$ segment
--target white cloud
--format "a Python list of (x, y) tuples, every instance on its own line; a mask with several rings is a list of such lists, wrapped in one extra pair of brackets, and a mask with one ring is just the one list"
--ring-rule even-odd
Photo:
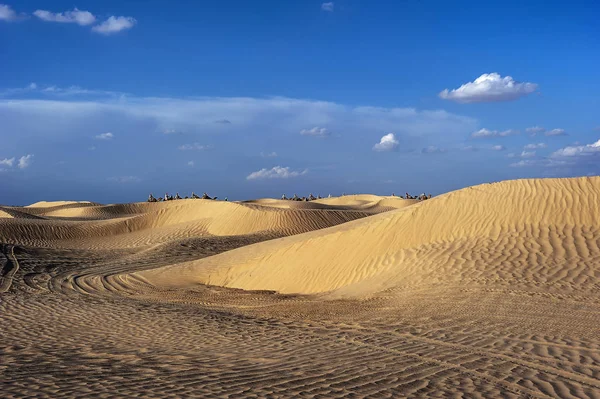
[(192, 150), (200, 150), (200, 151), (209, 149), (212, 147), (207, 145), (202, 145), (198, 143), (193, 143), (191, 144), (185, 144), (178, 147), (178, 149), (183, 151)]
[(538, 144), (532, 143), (534, 144), (528, 144), (524, 146), (524, 149), (527, 150), (543, 149), (547, 147), (548, 146), (544, 143), (536, 143)]
[(20, 19), (19, 18), (16, 12), (8, 5), (4, 4), (0, 4), (0, 21), (14, 21), (18, 19)]
[(461, 148), (461, 150), (466, 151), (479, 151), (479, 148), (475, 146), (469, 145), (470, 146), (465, 146)]
[(105, 21), (99, 25), (93, 26), (92, 31), (102, 34), (108, 35), (132, 28), (137, 22), (134, 18), (130, 17), (118, 16), (120, 17), (111, 16)]
[(95, 136), (96, 139), (103, 140), (110, 140), (114, 138), (114, 135), (110, 132), (106, 132), (108, 133), (103, 133)]
[(421, 153), (426, 154), (445, 153), (446, 151), (445, 149), (437, 147), (432, 145), (424, 148), (421, 151)]
[(322, 10), (332, 12), (334, 11), (334, 2), (325, 2), (327, 3), (322, 3), (321, 8)]
[(523, 83), (515, 81), (511, 76), (502, 77), (497, 73), (491, 73), (482, 75), (473, 82), (469, 82), (461, 86), (457, 89), (451, 90), (446, 89), (439, 93), (439, 97), (443, 99), (455, 101), (461, 103), (495, 102), (502, 101), (511, 101), (534, 92), (539, 85), (532, 83)]
[(511, 129), (507, 129), (509, 130), (502, 131), (498, 133), (498, 136), (503, 137), (511, 136), (514, 135), (518, 135), (520, 132), (517, 130)]
[(400, 142), (396, 138), (394, 133), (390, 133), (385, 135), (381, 138), (379, 143), (378, 143), (373, 146), (373, 150), (378, 152), (391, 151), (396, 150)]
[(36, 90), (37, 88), (37, 84), (34, 82), (30, 83), (27, 87), (27, 89), (32, 90)]
[(556, 128), (558, 129), (553, 129), (545, 133), (545, 136), (563, 136), (567, 135), (567, 134), (564, 129), (562, 129)]
[(502, 145), (495, 145), (491, 147), (492, 150), (497, 151), (503, 151), (507, 148)]
[(491, 130), (484, 128), (472, 133), (471, 136), (473, 138), (481, 138), (494, 137), (498, 135), (498, 132), (495, 130)]
[(546, 129), (542, 127), (538, 126), (534, 126), (525, 129), (527, 133), (528, 133), (532, 136), (536, 136), (539, 133), (541, 133), (545, 131)]
[(270, 158), (276, 157), (279, 155), (275, 152), (267, 153), (261, 152), (260, 155), (261, 157)]
[(81, 26), (86, 26), (95, 23), (96, 17), (91, 13), (87, 11), (82, 11), (75, 8), (73, 11), (67, 11), (63, 13), (53, 13), (49, 11), (45, 10), (36, 10), (33, 14), (40, 19), (48, 22), (71, 23), (75, 23)]
[(0, 159), (0, 165), (3, 165), (11, 167), (13, 166), (15, 159), (13, 156), (12, 158), (8, 159), (9, 158)]
[(480, 138), (501, 137), (505, 137), (519, 134), (519, 131), (512, 129), (505, 130), (503, 131), (491, 130), (484, 128), (472, 133), (471, 136), (473, 138)]
[(132, 183), (136, 183), (141, 181), (141, 179), (136, 176), (121, 176), (117, 177), (112, 177), (107, 180), (123, 184)]
[(515, 158), (517, 155), (518, 154), (512, 153), (508, 153), (507, 156), (507, 158)]
[(300, 132), (301, 135), (311, 136), (320, 137), (325, 137), (330, 136), (331, 133), (328, 129), (319, 127), (314, 127), (310, 129), (302, 129)]
[(18, 168), (23, 169), (27, 168), (32, 163), (32, 159), (34, 156), (33, 154), (29, 154), (19, 158), (18, 164)]
[(195, 162), (193, 161), (189, 161), (187, 164), (188, 166), (193, 167), (195, 164)]
[(519, 167), (534, 166), (539, 164), (537, 161), (533, 160), (523, 160), (516, 162), (509, 165), (511, 167)]
[(276, 166), (271, 169), (264, 168), (258, 171), (254, 172), (247, 176), (247, 180), (269, 179), (273, 179), (275, 178), (280, 179), (284, 179), (301, 176), (306, 174), (309, 171), (306, 169), (302, 171), (291, 171), (289, 167)]
[(558, 150), (551, 154), (551, 158), (577, 158), (588, 157), (594, 155), (600, 154), (600, 139), (594, 143), (585, 145), (575, 146), (568, 146)]
[(536, 151), (522, 151), (520, 155), (521, 158), (532, 158), (536, 156)]

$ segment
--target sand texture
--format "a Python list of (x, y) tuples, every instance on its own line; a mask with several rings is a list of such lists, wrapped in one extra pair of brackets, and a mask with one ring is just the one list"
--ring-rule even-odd
[(0, 398), (214, 397), (219, 398), (268, 397), (338, 398), (343, 397), (600, 398), (600, 178), (511, 180), (467, 188), (422, 201), (367, 195), (356, 195), (301, 202), (262, 199), (242, 202), (195, 200), (108, 205), (70, 201), (36, 203), (26, 207), (0, 207)]

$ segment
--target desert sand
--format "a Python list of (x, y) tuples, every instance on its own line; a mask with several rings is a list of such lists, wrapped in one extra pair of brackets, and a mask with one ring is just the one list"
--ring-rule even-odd
[(265, 199), (241, 202), (194, 200), (109, 205), (70, 201), (36, 203), (26, 207), (0, 207), (0, 398), (219, 397), (293, 397), (326, 398), (349, 397), (600, 398), (600, 177), (587, 178), (518, 180), (470, 187), (423, 201), (368, 195), (354, 195), (304, 202)]

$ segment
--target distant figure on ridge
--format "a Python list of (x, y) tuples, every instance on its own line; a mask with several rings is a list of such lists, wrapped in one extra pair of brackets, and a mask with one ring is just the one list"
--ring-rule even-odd
[(288, 199), (284, 193), (281, 198), (283, 200), (287, 200)]
[(148, 202), (157, 202), (157, 199), (154, 197), (153, 196), (151, 193), (148, 198)]
[(175, 198), (173, 199), (178, 200), (182, 199), (177, 191)]

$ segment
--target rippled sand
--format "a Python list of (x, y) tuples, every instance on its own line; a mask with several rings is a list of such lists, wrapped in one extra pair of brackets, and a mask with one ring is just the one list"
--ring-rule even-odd
[(328, 199), (307, 203), (267, 200), (233, 203), (199, 200), (186, 200), (152, 204), (99, 205), (92, 203), (44, 203), (22, 208), (0, 207), (0, 397), (98, 397), (524, 397), (600, 397), (600, 178), (513, 181), (468, 188), (422, 202), (363, 195)]

